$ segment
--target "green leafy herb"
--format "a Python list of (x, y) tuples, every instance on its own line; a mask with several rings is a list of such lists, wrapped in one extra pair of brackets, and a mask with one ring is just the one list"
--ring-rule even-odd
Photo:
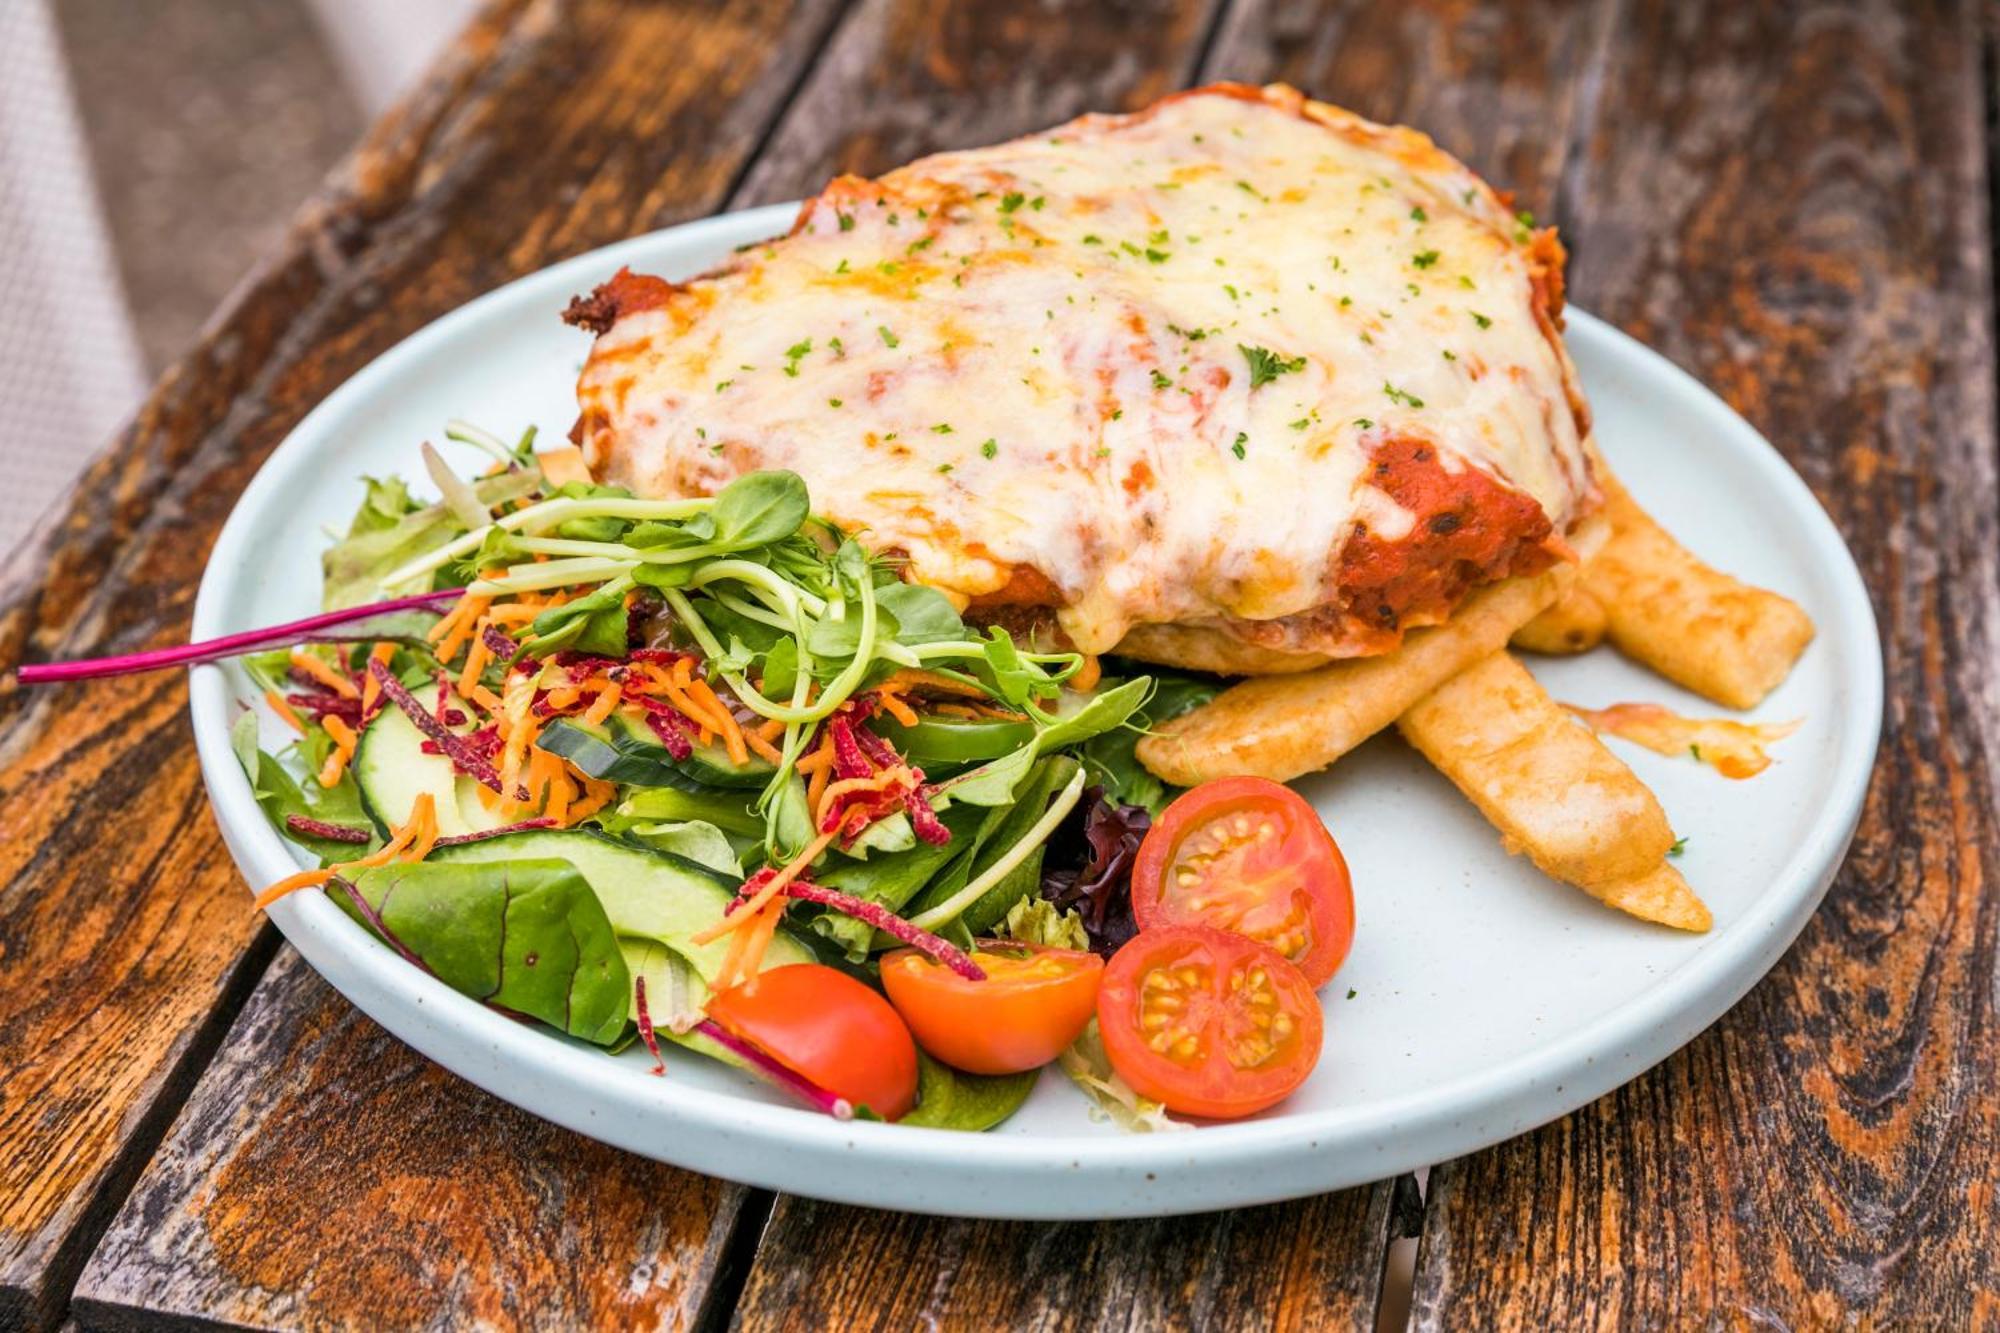
[(1307, 361), (1303, 355), (1287, 359), (1263, 347), (1238, 344), (1238, 350), (1244, 357), (1250, 369), (1250, 388), (1254, 390), (1284, 374), (1303, 370)]
[(898, 1124), (974, 1132), (986, 1131), (1006, 1120), (1026, 1101), (1038, 1078), (1038, 1069), (1010, 1075), (980, 1076), (952, 1069), (919, 1052), (918, 1107), (901, 1118)]

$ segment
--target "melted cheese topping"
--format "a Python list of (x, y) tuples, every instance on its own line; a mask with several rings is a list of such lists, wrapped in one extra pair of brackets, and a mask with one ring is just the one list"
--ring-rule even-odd
[(743, 253), (729, 268), (623, 313), (599, 342), (580, 382), (581, 441), (599, 476), (652, 496), (711, 492), (747, 470), (788, 467), (806, 477), (816, 508), (878, 549), (907, 553), (913, 578), (969, 598), (995, 594), (1027, 566), (1059, 590), (1061, 627), (1086, 651), (1109, 649), (1131, 624), (1290, 617), (1329, 603), (1343, 545), (1358, 521), (1391, 541), (1411, 529), (1411, 516), (1367, 482), (1368, 444), (1392, 434), (1429, 439), (1450, 468), (1472, 464), (1534, 498), (1564, 532), (1592, 494), (1573, 372), (1537, 294), (1529, 233), (1478, 178), (1415, 132), (1382, 127), (1277, 90), (1203, 90), (1128, 117), (1093, 117), (993, 148), (931, 156), (874, 182), (842, 177), (804, 208), (794, 234)]

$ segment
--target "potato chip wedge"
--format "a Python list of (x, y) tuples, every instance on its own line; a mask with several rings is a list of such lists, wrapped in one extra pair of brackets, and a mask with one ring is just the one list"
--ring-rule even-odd
[(1708, 911), (1664, 861), (1676, 839), (1654, 794), (1588, 730), (1567, 714), (1510, 654), (1499, 651), (1453, 677), (1398, 718), (1400, 733), (1467, 796), (1498, 829), (1508, 852), (1525, 854), (1540, 870), (1631, 914), (1683, 929), (1707, 929)]
[(1588, 589), (1580, 584), (1571, 587), (1564, 597), (1516, 631), (1509, 643), (1512, 648), (1544, 655), (1574, 655), (1591, 650), (1600, 644), (1606, 632), (1607, 614), (1604, 607)]
[(1560, 596), (1575, 578), (1575, 566), (1565, 565), (1535, 576), (1497, 583), (1468, 597), (1447, 624), (1412, 631), (1398, 649), (1384, 655), (1343, 660), (1308, 672), (1248, 679), (1229, 688), (1207, 704), (1168, 723), (1139, 743), (1137, 755), (1149, 770), (1168, 782), (1187, 787), (1216, 778), (1251, 775), (1282, 782), (1325, 767), (1391, 723), (1407, 708), (1463, 670), (1500, 650), (1513, 632)]
[(1745, 710), (1756, 705), (1787, 676), (1816, 631), (1802, 608), (1779, 594), (1745, 584), (1702, 563), (1645, 513), (1608, 471), (1599, 470), (1613, 537), (1585, 568), (1581, 586), (1604, 608), (1607, 638), (1624, 653), (1672, 681), (1724, 706)]

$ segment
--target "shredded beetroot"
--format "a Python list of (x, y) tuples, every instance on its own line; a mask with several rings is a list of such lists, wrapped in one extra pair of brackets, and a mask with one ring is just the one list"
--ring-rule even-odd
[(810, 882), (795, 880), (784, 888), (784, 896), (822, 905), (863, 922), (924, 953), (969, 980), (984, 981), (987, 975), (971, 957), (951, 943), (895, 914), (881, 904), (857, 898)]
[(664, 1077), (666, 1068), (647, 1005), (645, 977), (634, 977), (634, 1000), (635, 1018), (639, 1036), (656, 1063), (651, 1072), (654, 1076)]
[(772, 1082), (822, 1111), (840, 1120), (853, 1118), (854, 1109), (851, 1103), (785, 1066), (759, 1048), (725, 1029), (711, 1019), (703, 1019), (694, 1029), (737, 1055)]
[(826, 726), (834, 744), (834, 775), (841, 780), (873, 777), (874, 769), (864, 754), (856, 738), (853, 726), (845, 716), (837, 714), (827, 720)]
[(285, 821), (288, 828), (306, 835), (330, 841), (364, 845), (371, 840), (371, 833), (367, 829), (332, 823), (296, 814), (288, 814)]
[(433, 842), (433, 847), (441, 847), (481, 841), (509, 834), (558, 826), (558, 821), (550, 817), (538, 817), (486, 830), (442, 837)]
[(893, 767), (903, 763), (903, 758), (881, 737), (865, 725), (852, 727), (852, 732), (860, 747), (875, 764), (884, 767)]
[(664, 702), (645, 695), (632, 696), (643, 709), (650, 728), (673, 758), (678, 761), (690, 758), (693, 752), (692, 739), (687, 733), (685, 723), (678, 712)]
[(635, 648), (628, 655), (630, 660), (670, 667), (679, 660), (692, 654), (667, 649), (651, 648)]
[(518, 650), (518, 646), (513, 639), (496, 627), (489, 625), (482, 631), (481, 638), (490, 652), (497, 658), (503, 660), (510, 660)]
[(357, 634), (328, 635), (319, 631), (399, 611), (428, 607), (460, 597), (461, 589), (445, 589), (323, 614), (264, 629), (248, 631), (181, 646), (87, 660), (23, 665), (16, 676), (20, 684), (28, 685), (117, 676), (223, 660), (265, 648), (304, 642), (353, 642), (369, 640), (372, 636)]
[(380, 661), (370, 661), (369, 668), (383, 694), (399, 707), (457, 768), (497, 793), (503, 792), (499, 775), (487, 759), (446, 728), (445, 724), (429, 713), (408, 689)]
[[(920, 782), (904, 801), (916, 837), (932, 845), (942, 846), (950, 842), (952, 835), (950, 830), (939, 818), (930, 803), (930, 797), (938, 789), (934, 786)], [(920, 778), (922, 770), (917, 770)]]
[(360, 700), (317, 691), (287, 693), (284, 697), (294, 708), (309, 715), (312, 721), (317, 722), (328, 716), (335, 716), (357, 728), (362, 724), (362, 708)]

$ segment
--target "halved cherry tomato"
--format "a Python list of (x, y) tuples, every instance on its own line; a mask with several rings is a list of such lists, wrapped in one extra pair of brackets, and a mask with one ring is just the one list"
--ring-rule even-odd
[(1135, 861), (1131, 884), (1134, 916), (1141, 929), (1194, 921), (1242, 934), (1271, 946), (1299, 967), (1314, 988), (1324, 985), (1344, 961), (1353, 939), (1354, 913), (1350, 874), (1340, 851), (1313, 808), (1291, 789), (1262, 778), (1242, 777), (1207, 782), (1177, 797), (1148, 832)]
[(1197, 925), (1176, 925), (1146, 930), (1122, 947), (1109, 963), (1099, 992), (1098, 1017), (1106, 1052), (1115, 1070), (1139, 1093), (1183, 1114), (1214, 1118), (1246, 1116), (1284, 1099), (1308, 1077), (1319, 1056), (1324, 1026), (1318, 1000), (1303, 974), (1275, 951), (1243, 935)]
[(924, 1050), (947, 1065), (978, 1074), (1008, 1074), (1036, 1068), (1049, 1062), (1081, 1034), (1095, 1011), (1103, 961), (1092, 953), (1002, 941), (981, 942), (971, 957), (988, 975), (982, 982), (964, 978), (915, 949), (897, 950), (881, 960), (882, 986)]
[(711, 1020), (754, 1045), (787, 1068), (856, 1105), (889, 1120), (898, 1119), (915, 1105), (918, 1069), (916, 1051), (909, 1031), (890, 1004), (865, 984), (833, 968), (815, 964), (793, 964), (762, 971), (749, 982), (713, 995), (705, 1009)]

